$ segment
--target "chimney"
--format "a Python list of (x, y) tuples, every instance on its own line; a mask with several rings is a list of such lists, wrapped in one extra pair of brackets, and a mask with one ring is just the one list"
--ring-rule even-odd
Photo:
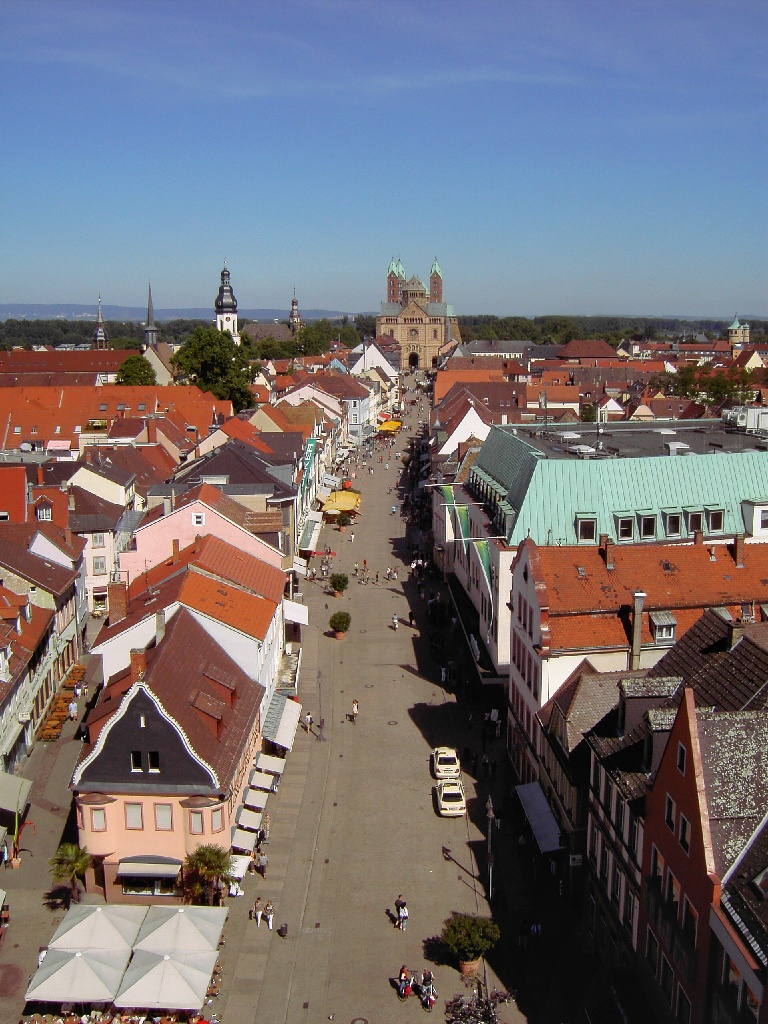
[(635, 591), (633, 595), (632, 636), (630, 658), (630, 671), (637, 671), (640, 666), (640, 660), (642, 636), (642, 617), (643, 605), (646, 594), (641, 591)]
[(127, 614), (127, 589), (124, 583), (119, 579), (113, 582), (111, 580), (108, 585), (108, 595), (109, 621), (110, 625), (114, 624), (126, 618)]
[(730, 621), (728, 624), (728, 649), (731, 650), (739, 643), (743, 636), (744, 632), (744, 621), (740, 617), (739, 619)]
[(163, 639), (165, 633), (166, 623), (164, 610), (160, 610), (156, 612), (155, 619), (156, 630), (155, 631), (155, 643), (156, 647), (159, 646)]
[(605, 547), (605, 555), (606, 567), (609, 571), (614, 569), (614, 558), (613, 553), (614, 543), (610, 538), (606, 538)]
[(132, 649), (130, 652), (130, 678), (132, 684), (142, 680), (146, 672), (146, 653), (144, 649)]
[(75, 497), (70, 487), (68, 490), (68, 511), (72, 512), (76, 510), (76, 504)]
[(180, 542), (178, 538), (172, 538), (172, 563), (175, 564), (179, 559)]
[(163, 497), (163, 516), (169, 516), (172, 510), (171, 499), (170, 497)]
[(703, 545), (704, 536), (703, 531), (699, 530), (694, 532), (694, 545), (699, 546)]
[(38, 464), (37, 469), (37, 484), (42, 486), (44, 483), (44, 475), (43, 468), (42, 464)]
[(745, 539), (744, 534), (737, 534), (735, 537), (735, 542), (734, 559), (737, 568), (744, 568)]

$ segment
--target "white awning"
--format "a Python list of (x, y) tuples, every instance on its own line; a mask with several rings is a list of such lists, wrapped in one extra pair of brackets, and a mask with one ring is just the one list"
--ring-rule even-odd
[(237, 826), (242, 829), (255, 832), (260, 831), (262, 823), (262, 813), (250, 810), (245, 807), (241, 806), (238, 810), (235, 821)]
[(257, 833), (253, 831), (248, 831), (238, 828), (233, 828), (231, 835), (231, 846), (233, 849), (244, 850), (252, 853), (256, 845)]
[(332, 492), (332, 490), (326, 487), (318, 487), (315, 493), (315, 499), (322, 502), (326, 501)]
[(307, 572), (307, 560), (299, 557), (293, 556), (291, 570), (300, 575), (306, 576)]
[(298, 702), (291, 700), (280, 694), (274, 693), (262, 724), (262, 733), (263, 737), (288, 750), (292, 748), (302, 708)]
[(273, 789), (275, 779), (274, 776), (258, 769), (251, 770), (249, 778), (249, 786), (256, 789), (271, 792)]
[(307, 625), (308, 623), (308, 608), (304, 605), (298, 603), (287, 599), (283, 599), (283, 612), (285, 621)]
[(518, 785), (516, 789), (525, 813), (541, 853), (547, 853), (561, 849), (560, 839), (561, 831), (538, 781), (524, 785)]
[[(299, 541), (299, 550), (314, 551), (317, 547), (317, 543), (322, 525), (322, 514), (318, 512), (314, 513), (310, 513), (302, 531), (301, 537)], [(312, 516), (319, 516), (320, 518), (316, 520)]]
[(231, 858), (231, 867), (230, 872), (231, 876), (239, 881), (243, 879), (248, 870), (251, 860), (250, 856), (240, 855), (233, 855)]
[(29, 801), (28, 799), (32, 784), (30, 780), (13, 775), (0, 770), (0, 810), (13, 813), (17, 812), (22, 813), (25, 809)]
[(175, 878), (179, 873), (183, 863), (177, 859), (159, 857), (155, 858), (138, 856), (134, 858), (127, 858), (120, 860), (118, 864), (117, 875), (146, 878)]
[(245, 790), (242, 801), (244, 806), (257, 811), (263, 811), (266, 806), (269, 793), (255, 788), (249, 787)]
[(278, 757), (264, 753), (260, 753), (257, 757), (256, 762), (256, 768), (260, 771), (274, 775), (281, 776), (285, 770), (286, 762), (284, 758)]

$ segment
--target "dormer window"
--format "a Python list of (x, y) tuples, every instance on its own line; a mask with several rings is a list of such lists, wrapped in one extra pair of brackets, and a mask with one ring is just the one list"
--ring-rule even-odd
[(651, 540), (656, 538), (656, 515), (649, 513), (638, 513), (640, 540)]
[(669, 612), (664, 611), (660, 612), (651, 612), (649, 617), (651, 622), (654, 639), (657, 644), (661, 643), (670, 644), (674, 643), (677, 622), (673, 614)]
[(617, 522), (617, 536), (619, 541), (632, 541), (634, 538), (634, 521), (632, 517), (627, 516), (625, 517), (620, 517)]
[(51, 507), (47, 505), (37, 507), (36, 512), (36, 518), (40, 521), (52, 521), (52, 511)]
[(687, 528), (689, 533), (701, 532), (704, 528), (704, 512), (697, 510), (686, 510)]
[(709, 508), (707, 511), (707, 527), (708, 533), (722, 533), (724, 528), (724, 510), (717, 508)]
[(679, 511), (668, 511), (663, 513), (665, 533), (668, 538), (680, 537), (682, 526), (682, 518)]
[(577, 535), (579, 543), (594, 543), (597, 536), (597, 521), (593, 514), (584, 515), (577, 515)]

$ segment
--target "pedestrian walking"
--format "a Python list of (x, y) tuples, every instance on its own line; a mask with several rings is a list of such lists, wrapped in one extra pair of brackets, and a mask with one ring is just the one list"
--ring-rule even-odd
[(403, 900), (398, 910), (399, 929), (405, 932), (409, 915), (408, 909), (405, 901)]
[(89, 700), (88, 699), (89, 691), (89, 687), (87, 683), (84, 683), (82, 687), (82, 695), (85, 701)]
[(359, 712), (359, 702), (355, 699), (352, 703), (352, 711), (351, 715), (353, 724), (356, 724), (356, 720)]
[(307, 734), (312, 733), (313, 718), (311, 713), (307, 712), (305, 716), (305, 721)]
[(265, 906), (264, 911), (264, 915), (266, 919), (269, 931), (273, 929), (274, 907), (272, 900), (268, 900)]
[(409, 625), (413, 628), (415, 616), (413, 610), (409, 610)]
[(379, 582), (379, 572), (377, 571), (375, 575), (375, 582), (378, 586)]
[(351, 532), (350, 537), (350, 541), (351, 543), (354, 542), (354, 532)]
[(358, 576), (359, 567), (359, 563), (355, 561), (354, 565), (353, 574), (354, 576)]
[(262, 919), (263, 909), (261, 897), (257, 897), (254, 903), (253, 907), (249, 916), (251, 919), (256, 921), (258, 927), (260, 927), (261, 917)]
[(400, 924), (400, 910), (404, 903), (403, 895), (400, 893), (394, 903), (394, 907), (396, 919), (394, 923), (394, 928), (399, 928)]
[(78, 705), (74, 699), (70, 701), (68, 707), (68, 711), (70, 720), (76, 721), (78, 712)]
[(78, 681), (75, 685), (74, 690), (74, 695), (76, 699), (79, 699), (81, 695), (81, 685)]
[(266, 878), (267, 869), (268, 863), (268, 859), (265, 853), (261, 851), (257, 859), (257, 869), (260, 873), (265, 880)]

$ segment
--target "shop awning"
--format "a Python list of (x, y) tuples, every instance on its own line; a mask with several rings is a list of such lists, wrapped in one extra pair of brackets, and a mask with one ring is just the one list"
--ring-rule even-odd
[(0, 810), (13, 813), (17, 812), (22, 813), (29, 803), (29, 795), (32, 785), (31, 780), (15, 776), (0, 770)]
[(293, 572), (306, 577), (307, 571), (307, 560), (305, 559), (294, 556), (292, 560), (292, 564), (291, 568)]
[(249, 786), (264, 791), (271, 792), (273, 789), (275, 778), (274, 776), (258, 769), (251, 770), (249, 778)]
[(516, 789), (525, 813), (541, 853), (548, 853), (561, 849), (560, 839), (561, 831), (542, 789), (538, 782), (518, 785)]
[(315, 493), (315, 498), (321, 502), (325, 502), (332, 492), (333, 487), (318, 487)]
[(182, 861), (171, 858), (142, 856), (121, 859), (118, 864), (117, 876), (125, 876), (147, 878), (175, 878), (181, 869)]
[(238, 828), (250, 831), (257, 832), (261, 829), (262, 821), (262, 813), (250, 810), (242, 806), (238, 810), (236, 817), (236, 824)]
[(243, 805), (253, 810), (259, 811), (263, 811), (266, 806), (269, 794), (263, 790), (258, 789), (254, 787), (247, 787), (244, 793), (242, 801)]
[(267, 739), (288, 750), (292, 748), (301, 712), (302, 705), (280, 694), (274, 693), (262, 724), (262, 735)]
[(322, 525), (322, 517), (320, 512), (310, 512), (303, 528), (299, 544), (299, 550), (314, 550), (317, 545), (317, 540), (319, 536)]
[(285, 599), (283, 601), (283, 612), (285, 621), (295, 623), (306, 625), (308, 624), (308, 609), (305, 605)]
[(284, 758), (278, 757), (264, 753), (260, 753), (257, 757), (256, 762), (256, 768), (261, 771), (269, 774), (281, 776), (285, 770), (286, 762)]
[(238, 828), (233, 828), (231, 834), (231, 847), (234, 849), (243, 850), (252, 853), (256, 845), (257, 833), (253, 831), (249, 831)]

